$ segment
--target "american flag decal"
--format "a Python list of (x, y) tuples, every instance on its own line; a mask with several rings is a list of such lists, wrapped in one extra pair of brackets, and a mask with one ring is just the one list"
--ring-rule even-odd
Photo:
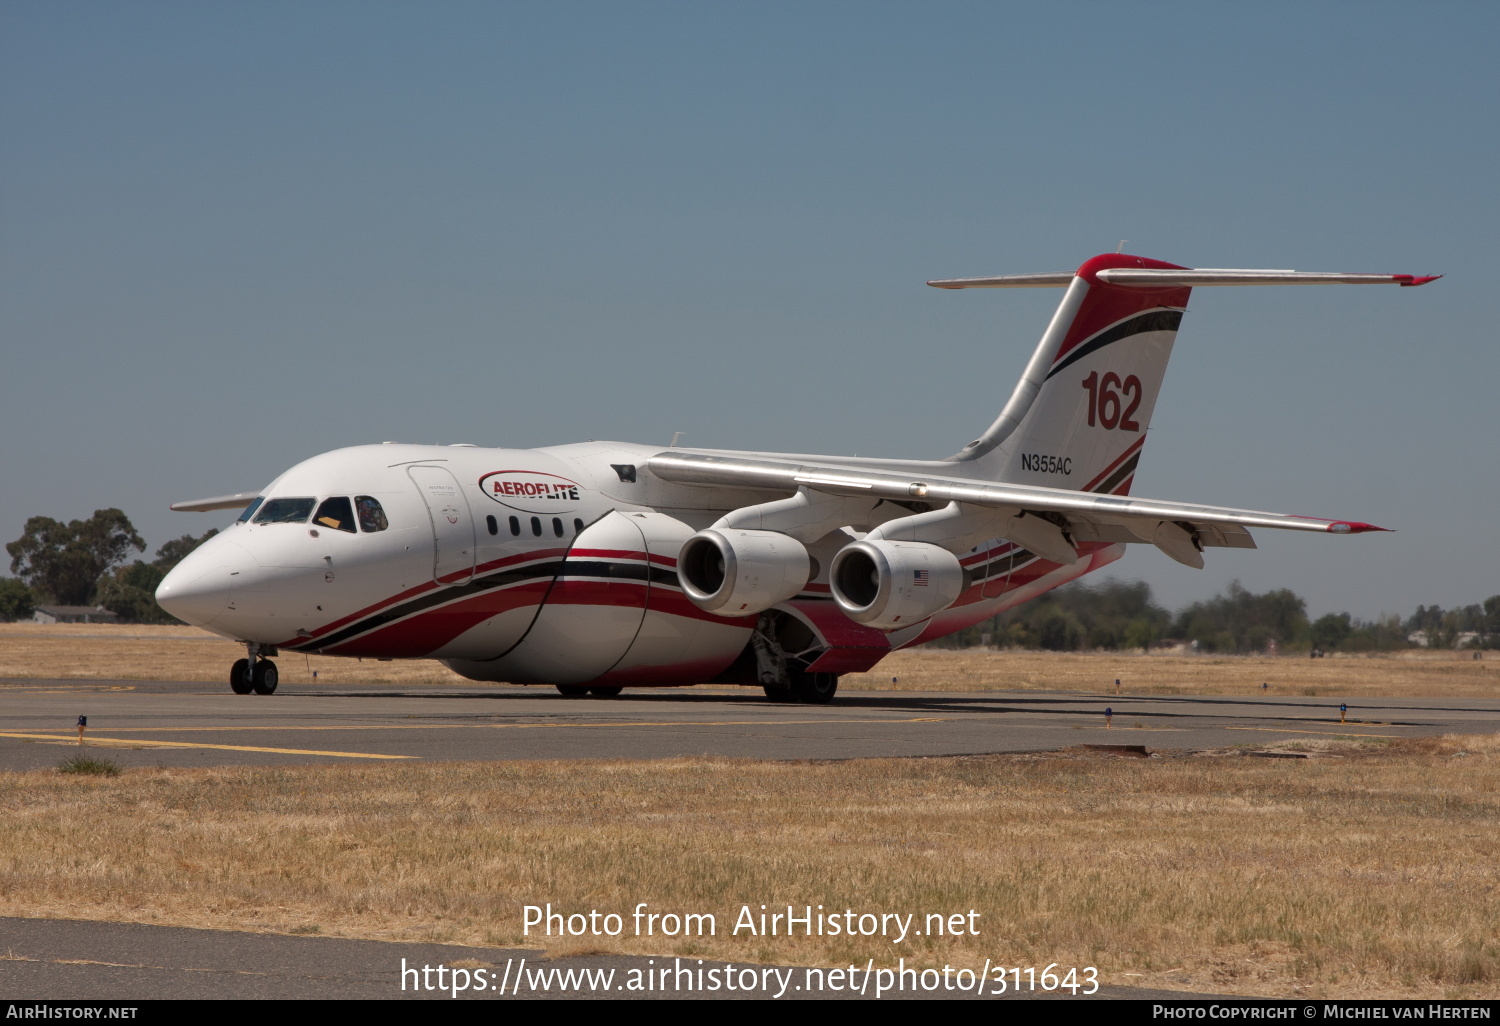
[(926, 569), (917, 569), (913, 571), (914, 577), (914, 586), (919, 586), (924, 587), (929, 585), (929, 571)]

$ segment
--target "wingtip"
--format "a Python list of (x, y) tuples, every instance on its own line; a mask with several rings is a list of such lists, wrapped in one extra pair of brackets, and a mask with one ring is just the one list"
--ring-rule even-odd
[(1416, 287), (1444, 277), (1444, 275), (1417, 276), (1400, 276), (1400, 278), (1405, 279), (1398, 282), (1401, 287)]
[(1371, 532), (1378, 532), (1393, 533), (1391, 529), (1388, 529), (1364, 522), (1335, 521), (1330, 523), (1327, 529), (1329, 533), (1340, 534), (1355, 534)]

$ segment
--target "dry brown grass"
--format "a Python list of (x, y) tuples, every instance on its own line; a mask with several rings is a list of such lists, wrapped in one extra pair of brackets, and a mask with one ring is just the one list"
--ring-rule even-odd
[[(1500, 697), (1500, 653), (1485, 661), (1474, 661), (1470, 653), (1415, 652), (1379, 657), (1282, 658), (1123, 653), (1064, 653), (923, 649), (892, 653), (871, 673), (844, 676), (840, 686), (849, 690), (981, 691), (1046, 690), (1112, 692), (1116, 677), (1130, 694), (1251, 694), (1268, 682), (1276, 694), (1433, 697)], [(0, 678), (66, 678), (224, 681), (231, 663), (244, 654), (241, 647), (197, 628), (123, 625), (45, 625), (0, 623)], [(288, 653), (278, 660), (283, 682), (307, 683), (316, 669), (320, 684), (388, 683), (461, 685), (470, 683), (433, 660), (384, 662)]]
[[(920, 964), (1098, 965), (1104, 982), (1250, 994), (1325, 996), (1494, 996), (1500, 983), (1500, 866), (1500, 737), (1322, 745), (1322, 758), (1085, 758), (1075, 755), (787, 763), (689, 758), (655, 762), (475, 763), (128, 771), (118, 778), (79, 778), (48, 772), (0, 774), (0, 914), (121, 920), (329, 935), (676, 954), (809, 965), (914, 959)], [(980, 910), (981, 937), (887, 942), (825, 938), (737, 939), (726, 935), (741, 903), (916, 913)], [(521, 936), (521, 904), (550, 902), (564, 910), (629, 912), (640, 900), (661, 911), (717, 913), (716, 939), (540, 942)]]
[(895, 652), (869, 673), (841, 677), (840, 688), (933, 691), (1006, 691), (1035, 689), (1112, 693), (1117, 677), (1125, 694), (1260, 694), (1262, 683), (1269, 683), (1272, 694), (1401, 697), (1500, 697), (1500, 653), (1490, 651), (1488, 661), (1473, 659), (1472, 653), (1417, 651), (1386, 656), (1334, 656), (1318, 659), (1287, 657), (1120, 653), (1069, 653), (924, 649)]
[[(226, 682), (232, 662), (245, 656), (245, 648), (202, 629), (186, 626), (0, 623), (0, 678), (165, 680)], [(307, 683), (316, 669), (319, 683), (340, 684), (398, 683), (403, 684), (472, 684), (434, 660), (375, 661), (288, 653), (277, 659), (282, 681)]]

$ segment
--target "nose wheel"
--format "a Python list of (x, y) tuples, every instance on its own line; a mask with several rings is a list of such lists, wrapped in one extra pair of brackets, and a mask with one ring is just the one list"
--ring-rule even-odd
[(254, 694), (269, 695), (275, 692), (279, 682), (279, 675), (275, 662), (260, 655), (260, 646), (252, 644), (248, 646), (249, 658), (237, 660), (231, 667), (229, 684), (234, 694)]

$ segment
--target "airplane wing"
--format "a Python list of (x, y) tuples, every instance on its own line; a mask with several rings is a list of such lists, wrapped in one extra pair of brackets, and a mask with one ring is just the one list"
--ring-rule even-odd
[(260, 493), (250, 492), (202, 499), (173, 502), (168, 507), (174, 511), (184, 511), (201, 512), (231, 509), (241, 509), (249, 505)]
[(678, 484), (762, 489), (787, 493), (802, 487), (837, 495), (878, 497), (903, 502), (919, 501), (939, 506), (953, 502), (993, 508), (1012, 517), (1037, 516), (1063, 529), (1073, 541), (1151, 543), (1187, 565), (1201, 566), (1201, 558), (1191, 551), (1207, 547), (1256, 548), (1248, 528), (1258, 527), (1332, 534), (1349, 534), (1387, 530), (1367, 523), (1190, 504), (1179, 502), (934, 476), (921, 476), (828, 465), (799, 464), (714, 455), (666, 452), (650, 457), (646, 467), (661, 478)]

